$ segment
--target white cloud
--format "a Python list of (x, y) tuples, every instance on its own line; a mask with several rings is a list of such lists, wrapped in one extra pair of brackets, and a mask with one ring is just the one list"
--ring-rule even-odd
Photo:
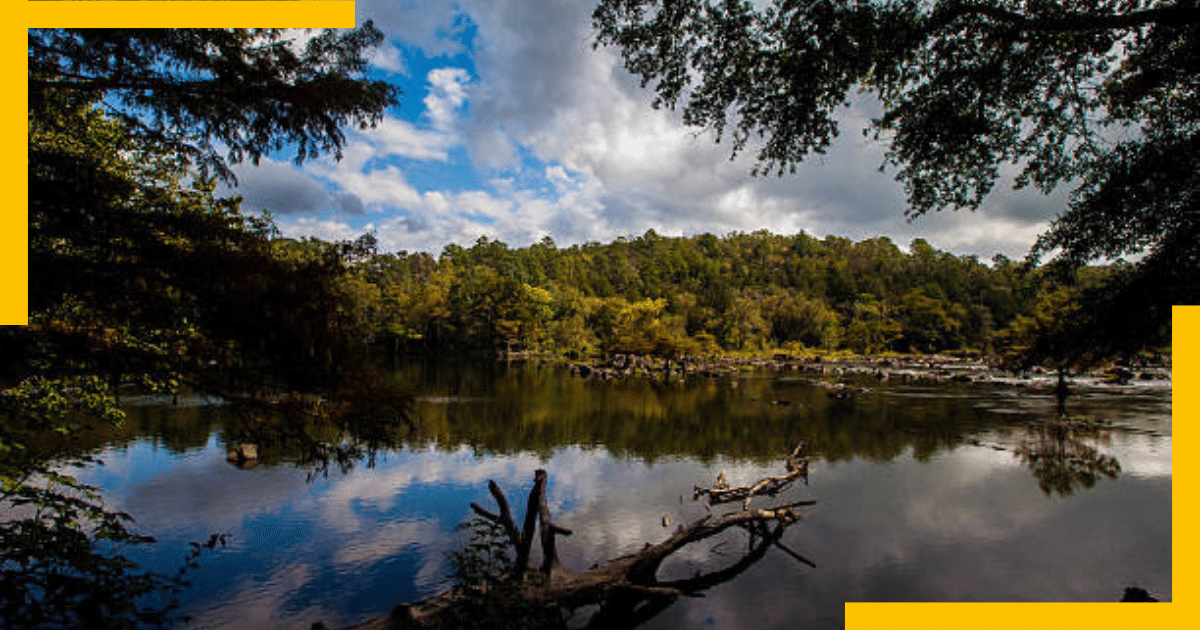
[(382, 43), (377, 47), (368, 52), (367, 57), (369, 62), (377, 68), (396, 74), (408, 76), (408, 71), (402, 53), (398, 47), (390, 41), (387, 41)]
[[(879, 111), (870, 97), (857, 97), (840, 115), (843, 133), (826, 155), (812, 157), (786, 177), (750, 177), (754, 148), (731, 161), (728, 143), (716, 144), (711, 133), (683, 126), (679, 113), (650, 108), (651, 94), (621, 67), (619, 56), (612, 49), (594, 49), (590, 15), (595, 0), (563, 0), (535, 3), (524, 0), (368, 0), (357, 4), (360, 17), (373, 17), (390, 40), (372, 59), (377, 66), (398, 73), (409, 68), (396, 41), (432, 59), (470, 52), (473, 70), (449, 60), (427, 72), (422, 115), (407, 121), (391, 115), (375, 130), (351, 134), (342, 163), (321, 162), (308, 167), (316, 179), (295, 178), (296, 199), (318, 207), (311, 183), (336, 187), (324, 206), (358, 208), (385, 215), (375, 221), (383, 247), (436, 251), (449, 242), (468, 244), (483, 234), (519, 247), (547, 235), (564, 245), (654, 230), (671, 236), (766, 229), (779, 233), (833, 234), (858, 240), (885, 234), (901, 245), (918, 236), (959, 253), (1022, 255), (1065, 202), (1065, 196), (996, 191), (978, 213), (937, 213), (908, 223), (903, 191), (889, 173), (880, 173), (884, 147), (856, 133)], [(471, 169), (491, 186), (473, 190), (409, 181), (410, 162), (419, 162), (423, 173), (454, 170)], [(325, 234), (347, 232), (346, 220), (290, 222), (290, 232), (311, 227)], [(471, 164), (460, 164), (453, 150), (464, 147)], [(469, 25), (474, 25), (470, 51), (463, 41)]]
[(444, 161), (448, 160), (448, 150), (459, 142), (455, 136), (440, 129), (430, 130), (419, 129), (411, 123), (394, 118), (388, 118), (380, 126), (363, 134), (365, 140), (371, 143), (376, 148), (378, 157), (400, 157)]
[(434, 129), (446, 133), (452, 132), (456, 126), (457, 110), (467, 99), (466, 85), (470, 80), (470, 76), (463, 68), (446, 67), (432, 70), (428, 73), (429, 92), (423, 101), (428, 116)]
[[(352, 195), (359, 203), (375, 211), (418, 210), (425, 208), (447, 210), (444, 204), (439, 207), (438, 199), (444, 196), (440, 191), (420, 192), (409, 184), (402, 169), (388, 161), (394, 158), (448, 162), (450, 149), (462, 143), (455, 129), (457, 112), (466, 99), (466, 84), (470, 78), (464, 69), (446, 67), (428, 72), (429, 93), (424, 102), (427, 108), (425, 115), (433, 127), (429, 129), (423, 129), (408, 121), (388, 115), (377, 127), (352, 134), (343, 151), (343, 158), (339, 162), (326, 158), (310, 164), (307, 169), (341, 189), (342, 193)], [(292, 229), (298, 229), (307, 224), (292, 223)], [(331, 226), (325, 225), (327, 233)]]
[(372, 229), (370, 224), (361, 229), (355, 229), (343, 221), (317, 219), (309, 217), (303, 217), (293, 220), (277, 221), (278, 227), (283, 236), (291, 238), (314, 237), (327, 241), (337, 241), (353, 239)]
[(952, 220), (936, 219), (907, 223), (903, 215), (905, 204), (901, 187), (877, 167), (883, 162), (882, 147), (857, 134), (878, 108), (872, 102), (857, 102), (841, 114), (844, 133), (829, 153), (802, 164), (797, 175), (780, 178), (751, 178), (752, 154), (730, 161), (728, 144), (716, 144), (711, 133), (683, 127), (678, 113), (651, 109), (651, 95), (623, 70), (614, 50), (593, 50), (589, 13), (595, 3), (585, 0), (533, 4), (514, 0), (464, 0), (462, 6), (476, 24), (477, 78), (468, 121), (468, 146), (477, 165), (511, 165), (516, 156), (510, 147), (523, 146), (544, 162), (557, 163), (594, 181), (606, 207), (600, 233), (640, 233), (650, 226), (663, 233), (694, 233), (767, 228), (773, 231), (848, 234), (861, 238), (893, 233), (901, 242), (923, 234), (937, 245), (963, 251), (982, 249), (1021, 255), (1056, 207), (1040, 197), (1026, 199), (1025, 212), (1012, 212), (1005, 194), (996, 194), (986, 210)]
[(465, 50), (460, 38), (465, 28), (455, 0), (356, 0), (356, 20), (359, 24), (368, 19), (373, 20), (377, 26), (387, 34), (417, 48), (430, 57), (456, 54)]
[(431, 70), (427, 75), (428, 92), (423, 101), (425, 107), (424, 118), (430, 122), (430, 128), (423, 129), (411, 122), (389, 115), (375, 128), (355, 133), (350, 145), (345, 149), (342, 163), (325, 163), (326, 170), (347, 171), (361, 171), (369, 167), (369, 160), (395, 157), (447, 162), (449, 149), (462, 143), (456, 129), (460, 109), (466, 101), (470, 75), (462, 68), (444, 67)]
[(418, 204), (422, 194), (407, 182), (404, 172), (397, 166), (380, 164), (385, 157), (415, 157), (424, 155), (434, 159), (444, 156), (444, 148), (439, 155), (439, 147), (448, 143), (441, 135), (425, 134), (405, 122), (388, 120), (377, 129), (364, 132), (354, 137), (347, 145), (341, 163), (326, 158), (307, 167), (341, 189), (345, 193), (355, 195), (369, 210), (376, 211), (410, 208)]

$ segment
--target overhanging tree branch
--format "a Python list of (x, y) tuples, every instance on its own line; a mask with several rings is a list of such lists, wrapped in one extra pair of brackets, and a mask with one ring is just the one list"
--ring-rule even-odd
[(934, 11), (929, 17), (929, 32), (951, 25), (961, 17), (978, 16), (1023, 31), (1036, 31), (1046, 33), (1056, 33), (1127, 29), (1159, 24), (1175, 26), (1200, 23), (1200, 9), (1193, 3), (1185, 2), (1179, 4), (1127, 12), (1102, 14), (1073, 12), (1051, 13), (1044, 15), (1031, 15), (1009, 10), (999, 6), (987, 4), (952, 5), (944, 9)]

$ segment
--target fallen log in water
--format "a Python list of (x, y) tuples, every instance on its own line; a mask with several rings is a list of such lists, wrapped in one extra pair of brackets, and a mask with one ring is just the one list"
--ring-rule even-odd
[[(786, 460), (786, 473), (737, 488), (729, 487), (723, 471), (711, 488), (696, 487), (694, 500), (707, 495), (709, 507), (741, 499), (742, 509), (716, 515), (711, 513), (679, 528), (665, 540), (577, 573), (560, 566), (555, 538), (573, 533), (552, 521), (546, 498), (547, 472), (538, 469), (528, 498), (523, 525), (518, 529), (505, 494), (493, 480), (487, 484), (499, 510), (494, 512), (472, 502), (470, 507), (478, 516), (498, 526), (516, 555), (512, 571), (489, 586), (465, 584), (417, 603), (398, 605), (390, 615), (348, 627), (343, 630), (396, 630), (410, 628), (503, 627), (566, 627), (564, 612), (591, 606), (599, 607), (586, 624), (588, 628), (633, 627), (654, 616), (681, 596), (698, 596), (704, 591), (739, 575), (775, 547), (808, 566), (815, 567), (815, 563), (781, 543), (786, 528), (801, 518), (797, 508), (815, 504), (812, 500), (799, 500), (767, 508), (750, 508), (754, 496), (776, 496), (798, 478), (807, 479), (808, 463), (801, 443)], [(670, 556), (686, 546), (717, 535), (734, 526), (747, 530), (751, 540), (745, 555), (727, 567), (683, 579), (662, 581), (656, 577), (661, 566)], [(536, 571), (529, 562), (536, 531), (543, 558)], [(480, 610), (499, 618), (479, 619)], [(319, 621), (313, 628), (325, 628)]]
[(706, 488), (699, 486), (694, 487), (693, 500), (705, 495), (709, 497), (710, 504), (715, 505), (739, 500), (743, 500), (743, 510), (748, 510), (752, 497), (765, 495), (773, 497), (784, 490), (798, 478), (804, 478), (807, 484), (808, 470), (808, 460), (802, 456), (806, 445), (800, 443), (785, 462), (785, 475), (764, 478), (749, 486), (733, 488), (729, 486), (723, 469), (712, 487)]

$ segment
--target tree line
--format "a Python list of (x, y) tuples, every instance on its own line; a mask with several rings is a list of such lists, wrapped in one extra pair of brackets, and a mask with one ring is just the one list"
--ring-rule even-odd
[(559, 248), (550, 237), (517, 249), (483, 236), (470, 247), (450, 244), (437, 256), (424, 252), (377, 253), (373, 233), (338, 245), (309, 239), (291, 242), (296, 249), (352, 251), (350, 290), (357, 298), (362, 340), (396, 351), (442, 352), (467, 350), (542, 351), (571, 356), (623, 353), (674, 356), (780, 352), (926, 353), (1025, 354), (1069, 309), (1070, 297), (1116, 272), (1113, 266), (1087, 266), (1069, 274), (996, 255), (989, 266), (977, 258), (937, 250), (922, 238), (911, 241), (907, 253), (885, 236), (856, 242), (838, 236), (778, 235), (764, 231), (668, 238), (650, 230), (641, 236)]

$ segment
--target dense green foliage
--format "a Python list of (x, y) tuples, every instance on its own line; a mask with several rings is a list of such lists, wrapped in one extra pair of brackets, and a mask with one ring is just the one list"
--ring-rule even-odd
[(617, 47), (628, 69), (656, 92), (655, 106), (682, 106), (684, 123), (732, 136), (733, 152), (757, 150), (760, 172), (786, 173), (811, 154), (826, 151), (839, 131), (838, 116), (858, 89), (875, 97), (883, 111), (863, 132), (888, 143), (887, 161), (906, 188), (910, 217), (941, 209), (980, 208), (1007, 166), (1016, 170), (1015, 185), (1047, 192), (1064, 185), (1072, 190), (1071, 202), (1033, 249), (1034, 258), (1052, 254), (1067, 267), (1103, 257), (1143, 256), (1104, 285), (1081, 296), (1082, 306), (1055, 332), (1057, 356), (1087, 363), (1169, 340), (1170, 306), (1200, 300), (1200, 227), (1194, 205), (1200, 182), (1199, 6), (1196, 0), (1027, 1), (1023, 0), (779, 0), (756, 4), (735, 0), (601, 0), (593, 15), (599, 43)]
[(843, 349), (858, 353), (964, 351), (986, 353), (1030, 345), (1037, 330), (1026, 322), (1041, 296), (1053, 290), (1067, 296), (1079, 277), (1094, 282), (1108, 272), (1105, 268), (1085, 268), (1067, 283), (999, 256), (988, 266), (976, 259), (937, 251), (922, 239), (913, 241), (907, 254), (885, 237), (855, 243), (839, 237), (783, 236), (763, 232), (672, 238), (648, 232), (641, 237), (558, 249), (549, 238), (525, 248), (510, 249), (503, 243), (482, 238), (471, 248), (448, 245), (438, 259), (426, 253), (377, 255), (358, 264), (359, 272), (379, 293), (377, 334), (395, 347), (438, 349), (448, 346), (546, 350), (561, 353), (627, 353), (672, 356), (781, 350), (791, 352)]
[[(369, 25), (359, 30), (319, 33), (303, 46), (291, 45), (281, 30), (30, 30), (29, 35), (29, 325), (0, 330), (1, 378), (16, 385), (0, 392), (0, 625), (9, 628), (120, 628), (170, 625), (172, 604), (154, 598), (184, 585), (180, 577), (146, 573), (125, 558), (123, 547), (149, 541), (126, 528), (130, 516), (108, 510), (95, 490), (70, 476), (70, 469), (94, 462), (77, 444), (88, 434), (122, 422), (121, 388), (178, 393), (182, 387), (240, 396), (265, 391), (318, 391), (335, 384), (366, 329), (349, 264), (354, 247), (276, 242), (271, 221), (240, 215), (236, 199), (216, 199), (211, 173), (228, 178), (228, 164), (288, 146), (299, 160), (341, 147), (343, 124), (372, 125), (395, 99), (395, 88), (362, 78), (365, 50), (381, 36)], [(184, 570), (194, 563), (195, 554), (181, 555)]]
[(381, 120), (384, 109), (395, 102), (398, 90), (388, 83), (363, 78), (367, 64), (364, 51), (382, 40), (383, 34), (369, 22), (360, 28), (347, 31), (325, 30), (300, 45), (283, 29), (36, 29), (29, 32), (29, 82), (31, 114), (47, 106), (47, 100), (66, 93), (76, 100), (102, 101), (107, 114), (121, 121), (142, 146), (151, 146), (223, 177), (232, 176), (227, 165), (249, 159), (256, 163), (268, 151), (283, 149), (294, 150), (297, 162), (324, 153), (339, 155), (344, 138), (341, 128), (349, 124), (365, 128)]
[(102, 373), (115, 385), (150, 375), (173, 387), (182, 379), (208, 390), (233, 381), (244, 388), (248, 377), (276, 379), (289, 386), (314, 387), (335, 373), (356, 334), (353, 286), (344, 279), (351, 250), (330, 245), (293, 246), (275, 241), (271, 221), (240, 214), (237, 199), (216, 199), (208, 169), (228, 175), (227, 164), (285, 146), (296, 150), (296, 160), (341, 148), (341, 124), (371, 125), (396, 98), (393, 86), (363, 78), (365, 50), (382, 36), (369, 24), (355, 31), (318, 33), (300, 48), (277, 30), (31, 30), (29, 36), (30, 94), (30, 327), (7, 331), (5, 342), (18, 377), (35, 372)]

